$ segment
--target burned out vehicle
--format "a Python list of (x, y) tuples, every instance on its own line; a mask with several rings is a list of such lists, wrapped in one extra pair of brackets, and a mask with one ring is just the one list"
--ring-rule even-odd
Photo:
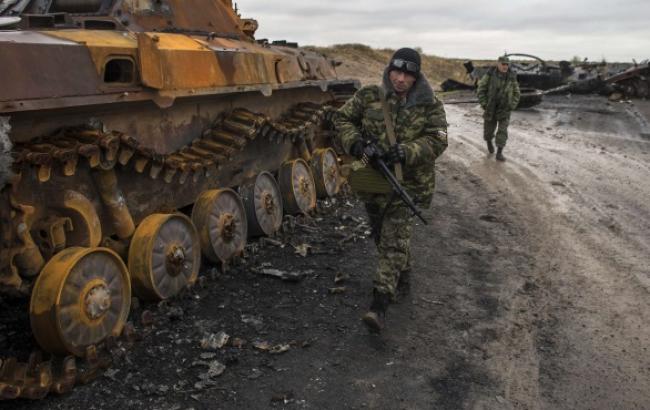
[[(528, 89), (547, 90), (565, 84), (574, 72), (574, 69), (568, 61), (562, 61), (557, 64), (553, 64), (545, 61), (539, 57), (527, 54), (515, 53), (505, 55), (511, 59), (511, 69), (517, 76), (520, 87)], [(465, 62), (465, 67), (471, 79), (475, 82), (479, 80), (490, 68), (490, 66), (485, 66), (475, 67), (471, 61)]]
[(271, 43), (253, 38), (258, 22), (241, 18), (230, 0), (0, 0), (0, 211), (2, 243), (0, 253), (0, 286), (3, 294), (29, 298), (29, 315), (34, 338), (47, 355), (34, 354), (24, 363), (5, 355), (0, 370), (0, 398), (38, 398), (70, 390), (77, 381), (87, 381), (107, 365), (106, 353), (114, 338), (123, 332), (129, 312), (132, 293), (142, 299), (158, 300), (172, 297), (196, 280), (202, 259), (224, 264), (242, 252), (248, 236), (272, 234), (280, 227), (284, 213), (306, 213), (315, 207), (317, 198), (336, 194), (340, 184), (337, 157), (331, 146), (330, 118), (337, 106), (355, 91), (358, 82), (338, 79), (332, 61), (287, 42)]

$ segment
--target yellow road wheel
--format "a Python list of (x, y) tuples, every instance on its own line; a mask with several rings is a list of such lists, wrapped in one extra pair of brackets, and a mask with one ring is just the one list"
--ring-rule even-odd
[(63, 355), (70, 354), (83, 356), (87, 346), (97, 345), (110, 336), (119, 336), (130, 312), (131, 291), (129, 275), (126, 267), (117, 254), (107, 248), (87, 248), (73, 247), (65, 249), (53, 257), (42, 270), (32, 290), (30, 308), (30, 320), (33, 333), (40, 346), (50, 353)]
[(181, 214), (152, 214), (143, 220), (135, 231), (129, 248), (128, 263), (133, 282), (133, 290), (139, 297), (150, 300), (160, 300), (175, 296), (186, 286), (195, 282), (199, 273), (201, 258), (201, 253), (198, 234), (190, 219), (186, 216)]
[(315, 150), (311, 163), (315, 181), (317, 194), (319, 198), (333, 197), (339, 192), (341, 181), (341, 176), (339, 168), (337, 155), (333, 149), (329, 148), (324, 148)]
[(192, 220), (198, 229), (201, 247), (205, 256), (213, 262), (225, 262), (242, 253), (246, 244), (248, 228), (245, 210), (241, 199), (237, 193), (231, 189), (208, 190), (201, 194), (195, 203), (192, 213)]
[(301, 159), (297, 159), (283, 163), (279, 171), (279, 181), (280, 187), (283, 197), (283, 202), (285, 210), (288, 214), (296, 214), (301, 213), (305, 214), (312, 210), (316, 207), (316, 192), (314, 180), (311, 170), (305, 161)]
[(250, 236), (271, 235), (281, 227), (282, 223), (283, 211), (282, 198), (279, 186), (272, 175), (267, 172), (262, 172), (256, 178), (255, 182), (249, 185), (243, 186), (240, 190), (246, 211), (248, 226), (248, 232)]

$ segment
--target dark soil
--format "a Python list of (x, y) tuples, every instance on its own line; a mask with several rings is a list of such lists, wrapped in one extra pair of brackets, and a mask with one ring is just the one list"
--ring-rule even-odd
[[(411, 290), (388, 309), (388, 329), (380, 336), (369, 334), (359, 319), (369, 305), (376, 253), (360, 203), (345, 197), (321, 204), (315, 218), (289, 218), (277, 243), (259, 239), (248, 246), (245, 259), (223, 273), (207, 264), (198, 285), (180, 297), (158, 305), (140, 303), (130, 317), (144, 339), (117, 352), (115, 365), (103, 377), (64, 396), (36, 402), (14, 401), (2, 407), (16, 409), (264, 409), (268, 408), (343, 409), (640, 409), (650, 408), (647, 265), (648, 183), (648, 148), (635, 123), (625, 135), (625, 111), (589, 100), (554, 100), (513, 117), (507, 163), (500, 164), (486, 154), (481, 137), (480, 111), (472, 107), (448, 107), (451, 146), (438, 163), (438, 186), (433, 205), (425, 214), (431, 224), (416, 226), (412, 243), (413, 269)], [(3, 351), (24, 349), (31, 343), (23, 307), (7, 300), (2, 311)], [(201, 347), (202, 338), (223, 331), (231, 337), (226, 347), (207, 350)], [(300, 280), (286, 281), (263, 274), (264, 268), (293, 273)], [(580, 107), (614, 110), (605, 130), (600, 116)], [(153, 325), (142, 325), (143, 310), (153, 313)], [(303, 243), (312, 246), (305, 258), (295, 252)], [(259, 350), (263, 342), (282, 353)], [(234, 347), (236, 337), (247, 341), (240, 347)]]

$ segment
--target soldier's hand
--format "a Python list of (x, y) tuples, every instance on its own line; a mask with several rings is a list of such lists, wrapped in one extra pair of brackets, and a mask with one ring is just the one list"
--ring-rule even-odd
[(356, 140), (352, 145), (350, 149), (350, 155), (351, 155), (358, 159), (362, 159), (364, 154), (364, 146), (361, 140)]
[(406, 161), (406, 152), (404, 146), (400, 144), (395, 144), (390, 147), (388, 151), (384, 156), (384, 160), (389, 163), (392, 164), (400, 163), (404, 164)]
[(364, 147), (363, 151), (362, 160), (365, 164), (371, 163), (374, 159), (378, 158), (382, 158), (384, 155), (383, 150), (373, 143), (367, 143)]

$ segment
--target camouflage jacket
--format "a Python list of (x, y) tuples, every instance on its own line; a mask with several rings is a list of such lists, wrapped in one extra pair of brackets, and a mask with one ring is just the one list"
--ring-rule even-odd
[(361, 89), (338, 111), (335, 121), (339, 139), (345, 151), (349, 153), (354, 142), (363, 138), (376, 138), (380, 147), (387, 151), (390, 146), (387, 135), (380, 95), (380, 87), (384, 89), (393, 120), (397, 142), (405, 147), (406, 161), (403, 167), (404, 177), (404, 186), (419, 204), (429, 206), (435, 186), (435, 160), (447, 147), (447, 127), (446, 116), (443, 105), (435, 96), (432, 89), (424, 76), (420, 75), (406, 99), (401, 99), (396, 95), (388, 78), (388, 71), (385, 71), (382, 86), (367, 86)]
[(478, 88), (477, 92), (480, 105), (484, 110), (484, 118), (488, 120), (501, 119), (508, 118), (512, 110), (516, 108), (519, 102), (520, 96), (520, 91), (517, 79), (516, 74), (510, 71), (504, 74), (499, 73), (496, 68), (491, 68), (481, 79), (478, 84)]

